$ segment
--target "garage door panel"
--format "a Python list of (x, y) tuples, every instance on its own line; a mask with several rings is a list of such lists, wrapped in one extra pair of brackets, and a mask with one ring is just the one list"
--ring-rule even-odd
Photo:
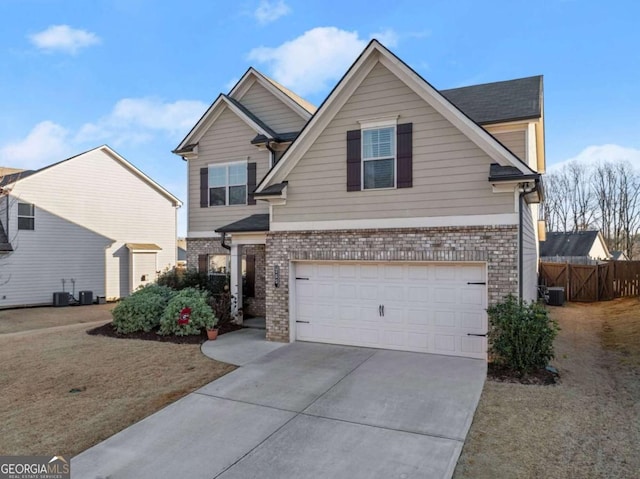
[(374, 301), (379, 299), (378, 288), (377, 284), (363, 284), (359, 286), (358, 298), (364, 300), (372, 300)]
[(304, 277), (309, 279), (295, 281), (294, 320), (303, 320), (309, 323), (294, 323), (296, 338), (301, 340), (482, 358), (486, 358), (486, 338), (467, 335), (487, 333), (486, 285), (468, 285), (467, 282), (485, 282), (485, 265), (385, 263), (318, 262), (295, 264), (296, 278)]
[(450, 287), (434, 287), (433, 304), (456, 304), (457, 302), (458, 296), (456, 288)]

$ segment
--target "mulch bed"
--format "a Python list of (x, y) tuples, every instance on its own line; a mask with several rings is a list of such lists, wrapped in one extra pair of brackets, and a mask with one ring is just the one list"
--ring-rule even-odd
[[(134, 339), (173, 343), (178, 344), (201, 344), (207, 340), (207, 332), (203, 330), (200, 335), (179, 336), (171, 335), (161, 335), (157, 334), (157, 328), (149, 332), (137, 332), (126, 334), (118, 333), (113, 327), (112, 323), (108, 323), (102, 326), (88, 330), (86, 334), (97, 336), (104, 336), (123, 339)], [(238, 330), (244, 327), (233, 323), (228, 323), (221, 326), (218, 333), (219, 335)]]
[(526, 374), (522, 376), (516, 371), (506, 368), (505, 366), (489, 362), (487, 375), (488, 379), (498, 382), (512, 383), (516, 383), (528, 385), (553, 385), (557, 382), (559, 375), (544, 368)]

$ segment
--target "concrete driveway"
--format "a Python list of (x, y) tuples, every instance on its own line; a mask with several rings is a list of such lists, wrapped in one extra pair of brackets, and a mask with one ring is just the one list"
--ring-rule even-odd
[(73, 458), (71, 470), (73, 478), (248, 478), (253, 477), (286, 479), (291, 478), (451, 478), (479, 399), (486, 374), (486, 362), (477, 360), (424, 354), (298, 342), (278, 349), (215, 381)]

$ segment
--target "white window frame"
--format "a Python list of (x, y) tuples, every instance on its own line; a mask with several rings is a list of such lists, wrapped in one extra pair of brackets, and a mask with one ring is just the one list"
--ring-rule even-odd
[[(18, 202), (17, 211), (18, 212), (17, 217), (18, 218), (17, 229), (21, 231), (35, 231), (35, 205), (31, 203), (22, 202)], [(20, 218), (33, 219), (33, 228), (20, 228)], [(20, 215), (20, 205), (26, 205), (31, 207), (31, 215)]]
[[(384, 119), (368, 121), (361, 121), (361, 146), (361, 180), (360, 178), (361, 191), (376, 191), (397, 189), (397, 118), (392, 119)], [(391, 159), (387, 156), (364, 159), (364, 132), (374, 130), (386, 129), (389, 128), (393, 128), (393, 134), (394, 149), (393, 153), (394, 175), (394, 181), (393, 186), (380, 188), (365, 188), (364, 180), (365, 172), (365, 162), (378, 160)]]
[[(215, 164), (209, 164), (207, 169), (216, 168), (225, 168), (226, 172), (225, 197), (225, 205), (212, 205), (210, 201), (211, 200), (210, 191), (213, 188), (222, 188), (222, 186), (214, 186), (208, 185), (208, 195), (207, 199), (209, 207), (227, 207), (248, 206), (248, 197), (249, 193), (248, 188), (248, 160), (240, 160), (242, 161), (237, 161)], [(243, 164), (246, 170), (245, 177), (246, 175), (246, 180), (244, 184), (230, 184), (229, 177), (230, 166), (238, 165)], [(234, 186), (245, 186), (245, 203), (229, 205), (230, 187)], [(208, 170), (207, 174), (209, 174)]]

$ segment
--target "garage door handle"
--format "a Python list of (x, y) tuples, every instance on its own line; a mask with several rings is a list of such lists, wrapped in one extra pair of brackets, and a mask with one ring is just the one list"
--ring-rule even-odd
[(485, 337), (488, 335), (486, 334), (477, 334), (469, 333), (466, 335), (471, 336), (481, 337)]
[(299, 280), (309, 280), (309, 278), (301, 277), (297, 277), (294, 279)]
[(486, 282), (467, 282), (468, 285), (486, 285)]
[(308, 324), (311, 322), (307, 321), (296, 320), (296, 323), (303, 323)]

